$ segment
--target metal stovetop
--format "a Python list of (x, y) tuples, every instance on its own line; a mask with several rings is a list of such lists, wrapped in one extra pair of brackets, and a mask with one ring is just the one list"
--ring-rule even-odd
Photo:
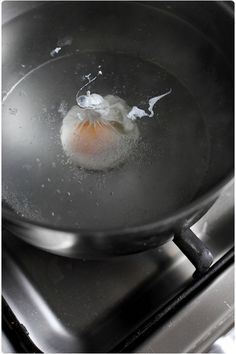
[[(102, 261), (88, 261), (65, 258), (46, 253), (22, 242), (8, 232), (3, 232), (3, 296), (16, 318), (24, 327), (33, 343), (43, 352), (103, 352), (110, 351), (173, 352), (186, 352), (202, 350), (210, 345), (217, 337), (233, 324), (233, 269), (232, 262), (226, 262), (223, 267), (212, 271), (213, 276), (199, 285), (199, 279), (192, 279), (194, 269), (192, 265), (171, 241), (158, 249), (140, 254)], [(232, 185), (208, 212), (192, 229), (211, 249), (215, 257), (215, 264), (233, 245), (234, 239), (233, 189)], [(161, 316), (161, 321), (154, 321), (171, 304), (181, 303), (180, 308), (175, 306), (171, 316)], [(181, 301), (189, 290), (197, 286), (191, 297)]]
[[(170, 352), (203, 352), (224, 332), (233, 325), (233, 267), (232, 258), (228, 253), (222, 265), (220, 260), (234, 244), (234, 232), (233, 191), (232, 186), (204, 217), (192, 229), (210, 247), (216, 259), (210, 274), (201, 279), (192, 279), (194, 269), (192, 265), (172, 242), (165, 245), (158, 249), (137, 255), (104, 261), (89, 261), (68, 259), (45, 253), (22, 242), (7, 232), (3, 231), (3, 266), (2, 291), (7, 304), (3, 303), (4, 328), (9, 329), (2, 338), (7, 348), (12, 347), (8, 335), (28, 351), (61, 352), (103, 351)], [(5, 2), (3, 23), (32, 7), (37, 6), (41, 2), (15, 2), (13, 7), (10, 2)], [(31, 340), (23, 340), (24, 336)]]

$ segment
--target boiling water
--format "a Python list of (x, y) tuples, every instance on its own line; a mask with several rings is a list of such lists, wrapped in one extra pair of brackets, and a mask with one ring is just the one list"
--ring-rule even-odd
[[(202, 183), (207, 167), (209, 157), (207, 132), (200, 112), (189, 92), (176, 78), (158, 65), (120, 53), (98, 53), (75, 53), (67, 56), (55, 58), (31, 72), (15, 86), (4, 102), (3, 115), (3, 196), (10, 207), (23, 217), (60, 226), (98, 229), (137, 225), (157, 220), (189, 202), (196, 194)], [(147, 113), (147, 102), (152, 98), (168, 92), (171, 88), (172, 92), (160, 101), (154, 108), (154, 115), (143, 119), (136, 119), (135, 124), (139, 132), (139, 136), (128, 157), (113, 168), (97, 171), (89, 171), (78, 166), (69, 159), (61, 143), (61, 127), (68, 112), (76, 103), (75, 98), (79, 87), (87, 86), (79, 94), (84, 95), (88, 89), (104, 97), (108, 95), (117, 96), (126, 102), (129, 107), (135, 107)], [(89, 84), (85, 76), (91, 72), (91, 79), (97, 75), (100, 65), (103, 74)]]

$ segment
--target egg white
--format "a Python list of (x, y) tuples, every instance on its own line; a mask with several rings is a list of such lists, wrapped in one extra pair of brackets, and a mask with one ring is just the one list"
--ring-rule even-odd
[[(61, 130), (61, 140), (63, 148), (68, 157), (76, 164), (87, 169), (100, 170), (113, 167), (127, 158), (135, 144), (139, 136), (139, 131), (136, 122), (131, 120), (127, 117), (130, 110), (130, 108), (125, 101), (117, 96), (110, 95), (103, 97), (97, 94), (91, 94), (88, 92), (86, 96), (80, 96), (77, 100), (78, 106), (73, 106), (69, 111), (63, 120)], [(86, 151), (83, 147), (87, 144), (91, 146), (90, 151)], [(94, 140), (86, 142), (86, 139)]]

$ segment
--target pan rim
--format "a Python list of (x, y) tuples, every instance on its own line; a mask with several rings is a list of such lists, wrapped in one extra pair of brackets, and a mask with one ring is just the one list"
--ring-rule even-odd
[[(3, 223), (6, 220), (12, 223), (21, 226), (26, 226), (36, 227), (42, 230), (47, 230), (65, 233), (73, 233), (79, 236), (89, 235), (97, 237), (101, 236), (108, 237), (120, 235), (120, 236), (138, 234), (153, 234), (159, 229), (166, 229), (168, 225), (177, 222), (186, 216), (192, 214), (206, 205), (218, 197), (222, 190), (232, 184), (234, 180), (234, 167), (231, 172), (212, 188), (211, 188), (205, 193), (184, 206), (171, 213), (167, 216), (156, 221), (137, 226), (114, 228), (110, 228), (98, 230), (94, 229), (80, 229), (72, 227), (58, 226), (47, 223), (35, 221), (22, 217), (8, 210), (3, 205), (2, 210)], [(221, 3), (214, 2), (215, 5), (219, 6), (233, 18), (233, 10), (225, 3), (219, 2)], [(6, 26), (17, 18), (22, 15), (19, 15), (5, 23), (4, 26)], [(39, 7), (51, 5), (48, 3), (42, 2)], [(151, 5), (143, 3), (139, 4), (140, 5), (150, 7)], [(33, 7), (30, 12), (35, 10)]]
[(62, 226), (60, 227), (47, 223), (34, 221), (20, 216), (8, 210), (3, 206), (2, 210), (3, 222), (4, 219), (13, 224), (17, 224), (19, 226), (31, 226), (32, 228), (36, 227), (44, 231), (46, 230), (69, 234), (75, 234), (79, 237), (84, 236), (102, 237), (121, 236), (144, 234), (153, 234), (159, 229), (167, 229), (168, 225), (172, 225), (180, 220), (185, 218), (188, 215), (192, 215), (197, 211), (201, 209), (219, 196), (224, 189), (226, 189), (234, 183), (234, 173), (232, 172), (220, 181), (217, 185), (201, 196), (197, 198), (185, 206), (165, 217), (156, 221), (137, 226), (110, 228), (98, 230), (94, 229), (82, 229), (71, 227)]

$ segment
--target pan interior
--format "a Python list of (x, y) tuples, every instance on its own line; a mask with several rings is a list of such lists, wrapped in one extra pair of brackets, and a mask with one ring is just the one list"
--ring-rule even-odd
[[(208, 147), (207, 133), (199, 110), (190, 94), (174, 77), (158, 66), (123, 54), (96, 53), (80, 54), (54, 60), (35, 70), (17, 85), (4, 104), (4, 114), (7, 118), (4, 129), (7, 133), (8, 149), (4, 161), (4, 197), (21, 215), (59, 225), (85, 227), (92, 224), (97, 227), (133, 225), (163, 216), (168, 211), (177, 209), (193, 198), (201, 185), (207, 167)], [(141, 136), (131, 155), (118, 167), (100, 172), (96, 171), (89, 171), (79, 168), (69, 161), (62, 148), (60, 134), (63, 117), (68, 109), (75, 104), (75, 96), (83, 76), (96, 70), (102, 64), (104, 75), (91, 85), (91, 90), (103, 95), (110, 94), (121, 96), (131, 106), (137, 104), (145, 107), (146, 100), (171, 88), (173, 92), (161, 101), (155, 108), (155, 115), (151, 118), (139, 119), (137, 123)]]
[[(84, 229), (96, 229), (117, 228), (127, 226), (136, 226), (155, 221), (185, 206), (199, 194), (207, 180), (211, 163), (212, 141), (210, 127), (205, 118), (196, 99), (179, 78), (162, 65), (157, 62), (126, 51), (108, 49), (104, 51), (71, 49), (63, 48), (63, 53), (40, 63), (27, 72), (22, 78), (8, 93), (4, 103), (3, 114), (3, 198), (12, 210), (24, 218), (63, 227), (76, 227)], [(134, 149), (125, 161), (117, 167), (101, 171), (89, 171), (74, 165), (65, 154), (61, 145), (60, 132), (63, 119), (67, 111), (75, 104), (75, 96), (78, 90), (84, 83), (84, 76), (90, 73), (95, 76), (100, 65), (104, 74), (87, 87), (93, 92), (103, 95), (117, 95), (126, 101), (130, 107), (135, 105), (145, 109), (148, 99), (166, 92), (171, 88), (172, 92), (155, 106), (155, 115), (151, 118), (137, 120), (140, 137)]]

